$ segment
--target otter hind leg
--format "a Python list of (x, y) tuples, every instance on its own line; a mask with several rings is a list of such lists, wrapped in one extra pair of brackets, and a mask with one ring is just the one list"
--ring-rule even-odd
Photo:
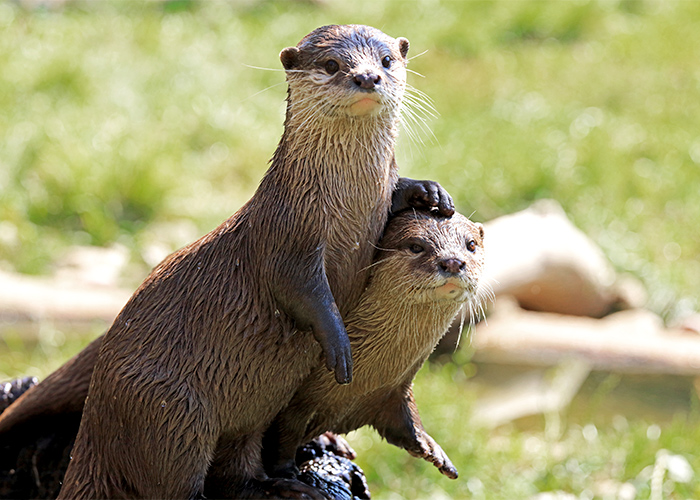
[(218, 498), (225, 497), (231, 498), (266, 499), (277, 499), (324, 500), (325, 496), (314, 488), (295, 479), (287, 478), (269, 478), (265, 473), (262, 462), (262, 432), (242, 437), (220, 439), (217, 449), (215, 459), (209, 470), (205, 485), (205, 496)]
[(69, 465), (58, 498), (63, 499), (126, 498), (202, 498), (203, 489), (210, 455), (206, 447), (193, 448), (184, 453), (180, 450), (157, 450), (148, 460), (132, 460), (135, 454), (140, 455), (138, 448), (132, 444), (120, 446), (112, 441), (109, 452), (105, 453), (105, 446), (99, 446), (104, 451), (99, 454), (95, 449), (91, 438), (81, 430), (76, 440)]

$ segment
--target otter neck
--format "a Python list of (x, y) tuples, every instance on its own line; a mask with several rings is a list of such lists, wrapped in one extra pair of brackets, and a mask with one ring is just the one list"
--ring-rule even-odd
[[(407, 297), (400, 298), (365, 293), (360, 306), (350, 314), (346, 322), (354, 356), (354, 378), (351, 386), (357, 393), (369, 393), (382, 386), (387, 387), (395, 386), (414, 374), (417, 364), (421, 364), (429, 356), (459, 310), (461, 303), (444, 301), (421, 303), (411, 303)], [(378, 300), (365, 300), (366, 296)], [(355, 311), (361, 312), (361, 316), (355, 315)]]
[(368, 177), (375, 181), (386, 183), (388, 173), (394, 163), (394, 149), (398, 132), (398, 115), (392, 110), (384, 110), (376, 115), (364, 116), (347, 116), (339, 113), (333, 116), (326, 116), (307, 108), (296, 110), (302, 105), (288, 104), (284, 132), (277, 150), (272, 160), (272, 165), (286, 163), (293, 159), (297, 174), (307, 174), (322, 178), (329, 175), (338, 181), (346, 180), (355, 184)]
[[(381, 344), (385, 350), (389, 345), (394, 345), (397, 350), (392, 352), (402, 352), (411, 357), (426, 351), (431, 352), (436, 344), (443, 335), (462, 306), (461, 302), (443, 300), (443, 301), (412, 303), (409, 297), (391, 297), (383, 294), (379, 296), (372, 296), (376, 300), (365, 301), (357, 308), (364, 312), (362, 319), (351, 316), (348, 320), (349, 324), (371, 325), (375, 328), (360, 331), (357, 340), (363, 343)], [(351, 340), (355, 340), (355, 336), (351, 334)]]

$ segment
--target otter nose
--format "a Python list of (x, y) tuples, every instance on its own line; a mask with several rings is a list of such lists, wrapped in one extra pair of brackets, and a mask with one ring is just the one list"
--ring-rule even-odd
[(363, 89), (373, 89), (377, 83), (378, 84), (380, 80), (380, 76), (374, 73), (366, 72), (367, 73), (356, 74), (353, 78), (354, 83), (359, 87)]
[(466, 262), (460, 259), (456, 258), (449, 258), (441, 260), (438, 264), (439, 268), (445, 273), (453, 275), (459, 274), (466, 266)]

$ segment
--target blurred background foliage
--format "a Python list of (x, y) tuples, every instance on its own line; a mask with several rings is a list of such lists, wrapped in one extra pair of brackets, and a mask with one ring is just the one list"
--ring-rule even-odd
[[(334, 23), (364, 23), (411, 40), (409, 84), (430, 97), (437, 114), (425, 125), (413, 124), (414, 141), (404, 132), (397, 152), (402, 175), (439, 180), (452, 194), (460, 211), (482, 222), (523, 208), (538, 198), (556, 198), (576, 224), (601, 245), (618, 270), (641, 277), (650, 292), (650, 307), (667, 318), (698, 308), (700, 192), (700, 129), (699, 2), (626, 0), (572, 1), (282, 1), (56, 2), (0, 2), (0, 266), (26, 273), (45, 274), (71, 244), (125, 245), (142, 267), (127, 285), (136, 285), (159, 258), (214, 228), (245, 202), (255, 189), (282, 132), (286, 88), (277, 53), (319, 25)], [(571, 420), (559, 433), (547, 433), (540, 424), (526, 431), (508, 425), (492, 432), (467, 426), (469, 361), (457, 362), (421, 371), (416, 388), (428, 430), (444, 445), (463, 475), (458, 482), (449, 481), (421, 462), (378, 442), (376, 435), (362, 430), (354, 439), (377, 497), (527, 498), (539, 491), (576, 491), (576, 498), (618, 498), (590, 488), (591, 481), (633, 484), (638, 498), (649, 498), (650, 479), (657, 452), (664, 447), (687, 456), (700, 474), (697, 396), (690, 396), (692, 409), (663, 423), (663, 432), (646, 418), (589, 414), (586, 421)], [(83, 344), (49, 328), (37, 346), (6, 358), (0, 371), (13, 376), (20, 370), (43, 377)], [(671, 499), (700, 497), (697, 484), (663, 486)], [(20, 339), (5, 338), (11, 354), (26, 348)]]
[(700, 281), (699, 242), (695, 229), (700, 216), (700, 71), (697, 64), (700, 6), (697, 2), (610, 1), (516, 2), (359, 1), (353, 3), (249, 0), (229, 2), (78, 2), (51, 9), (39, 1), (32, 10), (13, 3), (0, 3), (0, 232), (0, 258), (5, 265), (27, 273), (44, 273), (66, 245), (123, 243), (151, 266), (146, 250), (159, 224), (177, 222), (180, 230), (169, 244), (170, 251), (216, 226), (251, 196), (281, 133), (286, 89), (277, 53), (317, 26), (329, 23), (365, 23), (411, 40), (412, 71), (409, 83), (432, 98), (438, 116), (415, 130), (418, 140), (402, 139), (398, 153), (403, 175), (439, 180), (452, 193), (460, 210), (484, 221), (522, 208), (540, 197), (558, 199), (575, 223), (603, 247), (618, 269), (642, 277), (652, 295), (652, 308), (665, 315), (697, 306), (694, 296)]

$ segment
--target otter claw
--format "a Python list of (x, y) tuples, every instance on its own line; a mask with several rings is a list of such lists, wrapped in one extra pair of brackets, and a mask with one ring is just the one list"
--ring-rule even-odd
[(451, 462), (449, 458), (445, 454), (444, 458), (444, 462), (442, 466), (438, 466), (438, 470), (444, 475), (451, 479), (457, 479), (459, 475), (457, 470)]
[(357, 454), (347, 441), (341, 436), (332, 432), (328, 431), (316, 437), (312, 441), (316, 446), (322, 450), (348, 459), (353, 460), (357, 457)]
[(351, 358), (348, 354), (347, 356), (342, 356), (336, 363), (334, 372), (335, 374), (335, 378), (337, 383), (343, 385), (349, 384), (352, 380), (352, 363)]

